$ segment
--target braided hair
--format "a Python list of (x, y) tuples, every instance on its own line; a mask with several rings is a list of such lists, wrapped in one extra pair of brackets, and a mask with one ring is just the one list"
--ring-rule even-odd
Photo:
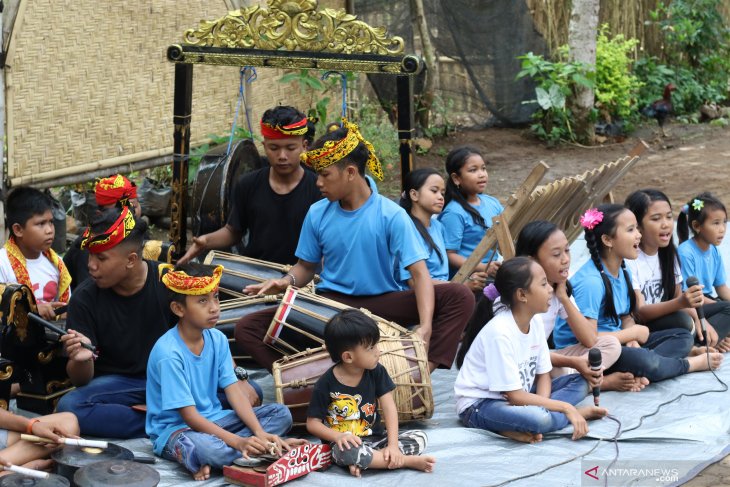
[[(590, 255), (592, 261), (600, 273), (604, 286), (606, 292), (604, 302), (604, 314), (610, 318), (618, 325), (620, 325), (620, 319), (617, 313), (615, 306), (612, 286), (601, 261), (601, 254), (607, 249), (602, 239), (602, 235), (614, 236), (616, 232), (617, 219), (619, 215), (628, 209), (621, 205), (615, 204), (605, 204), (597, 207), (598, 211), (603, 213), (603, 218), (601, 222), (596, 225), (591, 229), (585, 228), (585, 236), (586, 242)], [(621, 269), (628, 288), (628, 294), (630, 306), (629, 310), (629, 314), (633, 314), (636, 307), (636, 297), (632, 288), (630, 279), (623, 260), (621, 262)]]
[(413, 221), (419, 233), (426, 243), (430, 252), (435, 252), (438, 256), (440, 262), (443, 262), (444, 257), (426, 228), (422, 222), (412, 214), (413, 202), (410, 196), (410, 191), (413, 190), (419, 191), (424, 185), (429, 177), (433, 175), (441, 175), (435, 168), (422, 168), (408, 173), (405, 179), (404, 184), (403, 192), (399, 202), (400, 206), (404, 208)]
[(482, 154), (477, 149), (467, 146), (462, 146), (451, 150), (446, 156), (445, 165), (446, 172), (448, 176), (447, 179), (445, 199), (445, 205), (448, 205), (452, 200), (457, 202), (467, 213), (472, 216), (474, 223), (486, 229), (487, 225), (484, 219), (478, 211), (471, 205), (470, 205), (460, 189), (453, 180), (452, 174), (460, 175), (461, 170), (471, 156), (477, 155), (482, 158)]
[[(679, 261), (677, 257), (677, 251), (673, 239), (670, 239), (668, 246), (659, 248), (658, 253), (658, 257), (661, 271), (662, 295), (662, 301), (667, 301), (673, 299), (676, 291), (675, 274), (675, 266)], [(663, 201), (667, 203), (671, 210), (671, 203), (669, 199), (662, 191), (655, 189), (642, 189), (632, 193), (625, 199), (625, 206), (633, 212), (640, 226), (652, 203), (658, 201)]]
[(714, 210), (722, 210), (727, 216), (727, 211), (725, 205), (717, 198), (709, 192), (703, 192), (690, 200), (679, 215), (677, 221), (677, 232), (680, 243), (689, 239), (689, 230), (692, 230), (693, 235), (697, 234), (692, 226), (693, 222), (697, 222), (701, 226), (707, 218), (709, 211)]
[[(532, 282), (532, 266), (534, 261), (528, 257), (520, 256), (504, 261), (495, 275), (494, 285), (499, 293), (500, 303), (497, 308), (501, 307), (512, 308), (517, 290), (529, 288)], [(461, 346), (457, 354), (456, 360), (457, 368), (461, 367), (468, 351), (478, 334), (495, 315), (495, 311), (492, 301), (484, 295), (480, 300), (466, 327)]]

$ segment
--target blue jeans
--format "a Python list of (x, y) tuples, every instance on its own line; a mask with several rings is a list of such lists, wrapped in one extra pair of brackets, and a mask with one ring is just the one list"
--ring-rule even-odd
[[(462, 424), (470, 428), (477, 428), (497, 432), (510, 431), (534, 433), (546, 433), (559, 430), (567, 426), (569, 422), (565, 414), (548, 410), (540, 406), (512, 406), (505, 400), (487, 398), (477, 402), (459, 414)], [(589, 391), (588, 384), (579, 373), (561, 376), (552, 381), (551, 399), (565, 402), (575, 405), (585, 398)]]
[[(213, 435), (194, 431), (190, 429), (183, 429), (172, 434), (162, 452), (163, 458), (180, 463), (191, 472), (195, 473), (204, 465), (208, 465), (214, 468), (220, 469), (224, 466), (229, 465), (242, 456), (241, 452), (229, 446), (221, 439)], [(277, 435), (284, 435), (291, 429), (292, 423), (291, 414), (286, 406), (279, 404), (268, 404), (252, 409), (265, 432)], [(220, 427), (240, 437), (252, 437), (252, 432), (238, 417), (234, 411), (214, 423)]]
[(646, 377), (651, 383), (675, 377), (687, 373), (689, 367), (689, 363), (686, 358), (694, 343), (694, 338), (690, 332), (683, 328), (674, 328), (650, 333), (649, 338), (642, 348), (622, 347), (621, 354), (617, 362), (603, 373), (608, 374), (615, 372), (629, 372), (639, 377)]
[(93, 379), (86, 385), (78, 388), (64, 395), (60, 400), (56, 408), (57, 412), (71, 412), (77, 416), (82, 435), (125, 439), (132, 438), (146, 437), (145, 428), (145, 414), (132, 409), (131, 405), (144, 404), (146, 400), (146, 379), (121, 375), (105, 375)]

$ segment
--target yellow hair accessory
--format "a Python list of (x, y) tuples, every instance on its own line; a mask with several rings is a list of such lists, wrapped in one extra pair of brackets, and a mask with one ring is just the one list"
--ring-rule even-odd
[(223, 266), (219, 265), (214, 269), (212, 276), (205, 276), (197, 277), (191, 276), (183, 271), (175, 271), (173, 264), (161, 264), (158, 268), (162, 281), (168, 289), (176, 293), (195, 296), (200, 295), (205, 295), (218, 289), (223, 269)]
[(302, 153), (300, 157), (302, 162), (312, 167), (317, 171), (319, 171), (340, 161), (346, 157), (357, 147), (359, 143), (363, 143), (369, 151), (369, 157), (367, 163), (368, 168), (375, 178), (382, 182), (384, 176), (381, 164), (375, 153), (374, 148), (371, 143), (365, 140), (362, 136), (357, 125), (346, 120), (348, 119), (342, 118), (343, 127), (347, 129), (347, 133), (344, 138), (338, 141), (329, 141), (325, 142), (323, 147)]

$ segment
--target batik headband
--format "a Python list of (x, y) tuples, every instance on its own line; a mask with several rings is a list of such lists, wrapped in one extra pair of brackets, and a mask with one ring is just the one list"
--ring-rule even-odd
[(285, 126), (276, 125), (272, 125), (262, 122), (260, 123), (261, 133), (264, 138), (271, 139), (280, 139), (298, 136), (302, 136), (306, 134), (308, 130), (308, 118), (305, 117), (298, 121)]
[(158, 272), (162, 275), (161, 280), (168, 289), (176, 293), (186, 295), (204, 295), (217, 290), (222, 276), (223, 266), (219, 265), (214, 268), (212, 276), (206, 276), (194, 277), (181, 270), (175, 272), (173, 264), (161, 264)]
[(357, 125), (348, 121), (343, 117), (343, 127), (347, 129), (347, 133), (344, 138), (338, 141), (329, 141), (325, 142), (322, 148), (312, 150), (301, 154), (301, 161), (318, 171), (330, 166), (340, 161), (346, 157), (357, 147), (359, 143), (363, 143), (369, 151), (369, 157), (367, 162), (367, 166), (370, 171), (378, 180), (382, 181), (384, 176), (381, 164), (375, 153), (374, 148), (371, 143), (365, 140), (362, 136)]
[(109, 206), (120, 202), (124, 203), (130, 199), (137, 199), (137, 188), (132, 182), (122, 175), (117, 174), (104, 178), (97, 179), (95, 187), (95, 195), (98, 206)]
[(114, 247), (126, 238), (135, 227), (135, 222), (134, 215), (129, 207), (125, 206), (117, 220), (104, 232), (94, 236), (91, 235), (91, 229), (88, 227), (82, 236), (81, 249), (88, 249), (90, 253), (96, 254), (104, 252)]

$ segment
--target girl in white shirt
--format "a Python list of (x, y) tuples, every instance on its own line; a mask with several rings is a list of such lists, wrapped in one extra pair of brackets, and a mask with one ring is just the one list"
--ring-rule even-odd
[[(703, 288), (699, 285), (693, 286), (682, 292), (682, 284), (683, 280), (676, 248), (673, 241), (673, 211), (668, 197), (661, 191), (654, 189), (642, 189), (634, 192), (627, 197), (625, 204), (635, 215), (642, 235), (638, 258), (634, 260), (626, 260), (626, 264), (631, 273), (632, 283), (637, 299), (637, 311), (639, 320), (653, 332), (673, 328), (685, 328), (696, 335), (695, 343), (705, 343), (711, 347), (718, 347), (722, 352), (730, 350), (722, 340), (727, 334), (730, 328), (730, 304), (722, 302), (703, 305), (706, 318), (706, 336), (704, 336), (695, 308), (703, 304)], [(704, 353), (704, 348), (694, 347), (693, 353)]]
[[(542, 267), (530, 258), (517, 257), (504, 262), (496, 274), (494, 286), (499, 293), (501, 300), (489, 322), (472, 320), (464, 338), (457, 360), (460, 370), (455, 383), (456, 406), (461, 421), (467, 427), (485, 429), (519, 441), (530, 443), (541, 441), (543, 434), (564, 428), (569, 424), (573, 425), (573, 440), (582, 437), (589, 431), (586, 420), (604, 417), (608, 410), (592, 406), (578, 408), (574, 407), (589, 393), (589, 384), (578, 374), (564, 375), (552, 381), (550, 377), (551, 364), (542, 321), (537, 315), (547, 312), (553, 292)], [(482, 300), (479, 306), (483, 312), (492, 306), (490, 300)]]
[(621, 344), (614, 335), (599, 335), (595, 325), (590, 324), (578, 308), (572, 295), (572, 287), (568, 279), (571, 259), (570, 254), (570, 245), (566, 236), (555, 224), (547, 221), (535, 221), (527, 224), (519, 234), (516, 244), (516, 255), (528, 256), (536, 260), (544, 269), (548, 280), (554, 291), (548, 312), (540, 315), (543, 322), (546, 338), (550, 336), (558, 320), (565, 320), (579, 343), (560, 349), (551, 351), (551, 361), (554, 368), (552, 372), (553, 377), (577, 371), (594, 387), (599, 387), (603, 390), (636, 391), (643, 389), (647, 383), (628, 372), (617, 372), (604, 376), (601, 371), (592, 371), (588, 361), (588, 352), (592, 347), (601, 350), (602, 367), (608, 370), (618, 359), (621, 352)]

